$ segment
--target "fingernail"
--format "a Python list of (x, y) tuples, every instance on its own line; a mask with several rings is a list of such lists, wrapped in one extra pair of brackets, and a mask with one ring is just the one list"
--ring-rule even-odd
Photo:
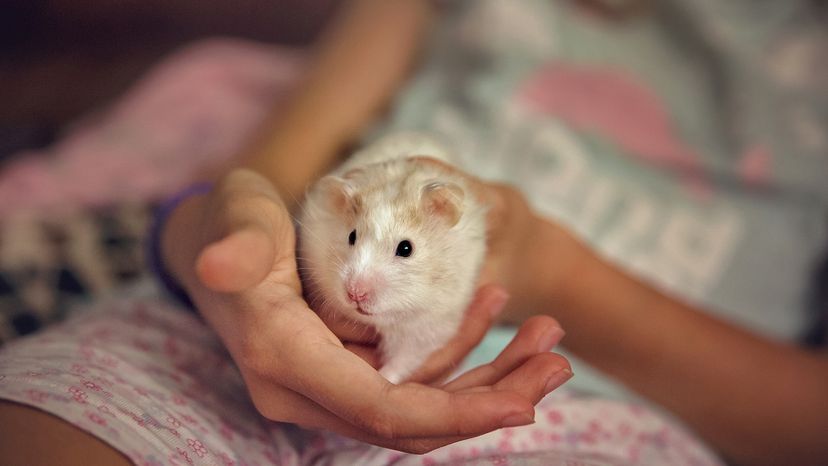
[(527, 413), (517, 413), (508, 416), (501, 421), (501, 427), (514, 427), (532, 424), (535, 422), (533, 414)]
[(548, 329), (545, 334), (540, 337), (538, 341), (538, 353), (547, 352), (551, 350), (554, 346), (558, 344), (565, 334), (564, 330), (559, 327), (553, 327)]
[(552, 374), (548, 379), (545, 386), (545, 393), (547, 394), (551, 392), (560, 386), (569, 379), (573, 377), (573, 373), (569, 368), (564, 368)]
[(494, 317), (498, 316), (502, 311), (506, 303), (509, 298), (509, 294), (505, 291), (501, 289), (499, 289), (489, 298), (490, 314), (493, 318)]

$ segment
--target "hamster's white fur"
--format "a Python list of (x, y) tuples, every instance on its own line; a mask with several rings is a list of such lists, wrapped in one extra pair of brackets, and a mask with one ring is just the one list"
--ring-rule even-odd
[[(439, 166), (410, 160), (415, 156), (427, 156), (450, 162), (450, 151), (425, 133), (394, 133), (358, 152), (332, 174), (321, 179), (309, 191), (300, 220), (299, 255), (304, 282), (312, 306), (322, 312), (340, 312), (353, 320), (373, 325), (381, 335), (380, 349), (384, 359), (380, 373), (393, 383), (401, 382), (420, 366), (431, 353), (445, 344), (456, 332), (471, 299), (485, 252), (486, 210), (469, 190), (463, 178)], [(410, 256), (396, 255), (403, 241), (409, 241), (413, 250)]]

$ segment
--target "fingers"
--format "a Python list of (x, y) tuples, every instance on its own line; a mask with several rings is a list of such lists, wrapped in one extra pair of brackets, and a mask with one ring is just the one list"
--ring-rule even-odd
[(571, 378), (573, 374), (568, 362), (563, 356), (552, 353), (541, 353), (533, 356), (492, 385), (488, 386), (471, 386), (456, 393), (471, 393), (507, 391), (518, 393), (533, 404), (537, 404), (545, 396)]
[(573, 374), (568, 362), (562, 356), (552, 353), (542, 353), (534, 356), (492, 386), (496, 390), (507, 390), (519, 393), (534, 404), (538, 403), (542, 398), (571, 378)]
[(476, 392), (487, 390), (517, 392), (534, 404), (538, 403), (543, 397), (571, 378), (573, 374), (567, 360), (559, 355), (548, 352), (563, 336), (563, 332), (553, 319), (541, 316), (528, 320), (521, 328), (513, 340), (493, 362), (479, 367), (470, 371), (443, 387), (447, 390), (463, 393)]
[[(488, 416), (481, 409), (497, 410), (496, 406), (517, 401), (520, 406), (527, 402), (512, 392), (488, 387), (477, 393), (471, 390), (464, 394), (453, 394), (421, 385), (411, 384), (396, 386), (385, 384), (387, 388), (379, 393), (370, 393), (373, 403), (357, 408), (347, 409), (351, 417), (342, 417), (321, 404), (300, 393), (273, 382), (272, 377), (250, 376), (250, 372), (242, 371), (245, 376), (245, 383), (258, 411), (271, 420), (294, 423), (309, 428), (321, 428), (376, 445), (414, 453), (424, 453), (454, 442), (499, 428), (528, 424), (533, 421), (533, 411), (520, 409), (504, 418), (501, 413), (488, 419), (480, 420), (474, 418)], [(354, 384), (354, 379), (336, 381), (342, 386)], [(431, 411), (437, 414), (434, 419), (423, 421), (431, 416)], [(435, 404), (435, 400), (445, 400), (448, 404), (439, 403)]]
[(259, 393), (251, 389), (251, 395), (258, 411), (265, 417), (274, 421), (293, 423), (307, 429), (322, 429), (378, 446), (413, 453), (422, 454), (443, 446), (468, 438), (470, 436), (450, 436), (407, 438), (387, 438), (374, 435), (334, 415), (318, 404), (296, 392), (276, 386), (263, 386), (247, 380), (248, 387), (257, 386), (264, 389), (264, 393)]
[(513, 339), (494, 361), (470, 370), (444, 386), (445, 390), (456, 391), (465, 389), (469, 387), (493, 385), (526, 362), (535, 355), (549, 351), (565, 336), (563, 331), (554, 319), (546, 316), (536, 316), (529, 319), (522, 325)]
[(283, 352), (280, 383), (303, 394), (339, 417), (377, 437), (387, 438), (451, 436), (481, 434), (504, 426), (531, 422), (534, 414), (533, 405), (516, 393), (507, 391), (484, 393), (456, 394), (417, 384), (392, 385), (377, 373), (371, 366), (354, 354), (322, 338), (316, 339), (306, 331), (300, 338), (292, 338), (288, 342), (296, 346)]
[[(476, 434), (456, 434), (446, 431), (443, 435), (411, 436), (402, 430), (394, 430), (380, 426), (369, 427), (371, 413), (365, 412), (366, 419), (362, 422), (351, 423), (331, 413), (318, 404), (295, 392), (283, 389), (277, 393), (272, 393), (268, 400), (276, 400), (275, 407), (257, 402), (257, 408), (268, 418), (285, 422), (295, 423), (307, 428), (320, 428), (383, 447), (419, 454), (468, 438)], [(568, 365), (562, 357), (550, 353), (546, 353), (530, 358), (527, 362), (494, 385), (487, 387), (473, 387), (466, 390), (469, 395), (478, 395), (485, 393), (497, 396), (505, 392), (515, 391), (535, 403), (568, 379), (572, 375)], [(503, 422), (503, 427), (531, 423), (531, 418), (522, 416), (508, 422)], [(416, 396), (407, 401), (419, 405)], [(415, 390), (428, 388), (409, 384)], [(420, 409), (429, 409), (426, 405)]]
[(485, 336), (497, 316), (503, 308), (509, 296), (503, 288), (495, 285), (487, 285), (480, 288), (468, 308), (463, 321), (456, 335), (439, 351), (431, 355), (421, 367), (408, 380), (427, 383), (446, 375), (454, 369), (457, 363), (476, 347)]

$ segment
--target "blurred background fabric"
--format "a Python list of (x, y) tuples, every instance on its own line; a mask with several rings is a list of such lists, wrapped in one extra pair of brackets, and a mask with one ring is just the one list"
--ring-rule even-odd
[(233, 2), (186, 0), (173, 2), (125, 0), (38, 0), (4, 2), (0, 16), (0, 165), (0, 344), (63, 318), (78, 303), (103, 294), (144, 274), (144, 237), (155, 203), (202, 171), (218, 166), (241, 149), (257, 124), (287, 93), (303, 63), (301, 49), (314, 39), (339, 4), (334, 0), (244, 0)]
[[(340, 0), (141, 1), (133, 0), (16, 0), (4, 2), (0, 16), (0, 210), (0, 342), (33, 331), (64, 315), (74, 302), (104, 293), (143, 273), (143, 237), (154, 203), (204, 172), (218, 170), (252, 137), (257, 125), (286, 97), (304, 66), (306, 48), (338, 8)], [(490, 75), (481, 72), (475, 85), (453, 77), (445, 96), (435, 92), (440, 79), (416, 80), (407, 93), (416, 110), (424, 101), (416, 91), (447, 101), (464, 97), (461, 111), (478, 97), (512, 88), (500, 82), (520, 75), (503, 69), (531, 69), (519, 64), (537, 53), (549, 53), (553, 44), (576, 60), (603, 60), (638, 69), (641, 82), (653, 81), (670, 102), (681, 100), (682, 131), (724, 158), (708, 161), (715, 180), (741, 180), (758, 192), (790, 192), (799, 199), (803, 185), (824, 199), (825, 104), (816, 100), (825, 83), (828, 1), (806, 0), (719, 3), (712, 0), (607, 0), (498, 2), (498, 0), (438, 2), (444, 16), (465, 3), (479, 11), (439, 41), (430, 68), (438, 77), (455, 68), (465, 74), (476, 66), (493, 65)], [(548, 66), (528, 84), (526, 101), (567, 102), (580, 109), (574, 89), (597, 89), (586, 94), (595, 115), (621, 117), (603, 126), (622, 143), (616, 147), (588, 134), (590, 147), (614, 148), (618, 159), (639, 152), (687, 152), (682, 144), (658, 144), (657, 127), (673, 139), (673, 117), (656, 104), (632, 118), (623, 103), (652, 95), (628, 79), (604, 81), (588, 67)], [(752, 305), (727, 301), (727, 309), (785, 309), (771, 285), (755, 293), (749, 277), (737, 281)], [(818, 326), (804, 338), (811, 344), (825, 343), (825, 273), (814, 274), (812, 305)], [(772, 271), (794, 282), (779, 266), (795, 262), (777, 241), (770, 241), (781, 258)], [(636, 138), (626, 139), (617, 122), (636, 122)], [(822, 219), (804, 215), (803, 224), (822, 232)], [(403, 104), (396, 123), (415, 127)], [(558, 10), (543, 21), (527, 7)], [(764, 227), (750, 236), (772, 237), (773, 229)], [(790, 219), (770, 226), (797, 230)], [(774, 154), (783, 170), (771, 177)], [(460, 60), (447, 51), (467, 47)], [(742, 263), (754, 263), (754, 254), (746, 251)], [(423, 113), (424, 125), (439, 121)], [(745, 196), (760, 205), (762, 196)], [(443, 56), (452, 66), (437, 66)], [(626, 99), (610, 99), (613, 90)], [(565, 12), (571, 20), (555, 21)]]
[[(59, 128), (83, 113), (99, 108), (128, 88), (154, 63), (185, 43), (206, 37), (225, 36), (245, 38), (267, 43), (304, 45), (313, 39), (336, 8), (339, 0), (243, 0), (227, 2), (213, 0), (149, 1), (129, 0), (9, 0), (3, 2), (0, 18), (0, 127), (2, 144), (8, 146), (12, 140), (43, 142)], [(2, 147), (4, 156), (9, 154), (8, 147)]]

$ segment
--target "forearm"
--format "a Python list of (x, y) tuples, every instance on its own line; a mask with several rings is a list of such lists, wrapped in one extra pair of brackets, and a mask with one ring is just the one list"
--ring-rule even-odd
[(608, 265), (574, 238), (548, 222), (542, 222), (535, 249), (534, 277), (549, 277), (541, 271), (550, 268), (549, 262), (561, 258), (569, 270), (553, 289), (537, 283), (538, 297), (532, 308), (546, 310), (560, 321), (567, 334), (564, 344), (577, 355), (678, 415), (723, 453), (739, 463), (808, 464), (828, 456), (824, 435), (828, 428), (828, 360), (795, 347), (758, 337), (662, 294)]
[[(248, 167), (258, 172), (278, 190), (289, 210), (297, 205), (307, 184), (333, 163), (340, 150), (355, 137), (399, 85), (416, 56), (418, 45), (432, 14), (429, 2), (415, 0), (353, 0), (347, 4), (319, 43), (301, 84), (283, 111), (262, 125), (259, 138), (240, 157)], [(162, 235), (162, 261), (177, 280), (189, 284), (193, 283), (193, 265), (201, 247), (220, 238), (197, 238), (192, 235), (205, 220), (203, 209), (203, 195), (198, 199), (189, 199), (175, 210), (166, 223)]]
[(429, 2), (414, 0), (355, 0), (346, 5), (319, 42), (308, 70), (299, 88), (285, 110), (262, 128), (261, 136), (245, 158), (247, 165), (269, 178), (289, 203), (295, 202), (302, 194), (308, 183), (331, 166), (337, 155), (378, 113), (401, 84), (416, 58), (420, 43), (433, 13)]

